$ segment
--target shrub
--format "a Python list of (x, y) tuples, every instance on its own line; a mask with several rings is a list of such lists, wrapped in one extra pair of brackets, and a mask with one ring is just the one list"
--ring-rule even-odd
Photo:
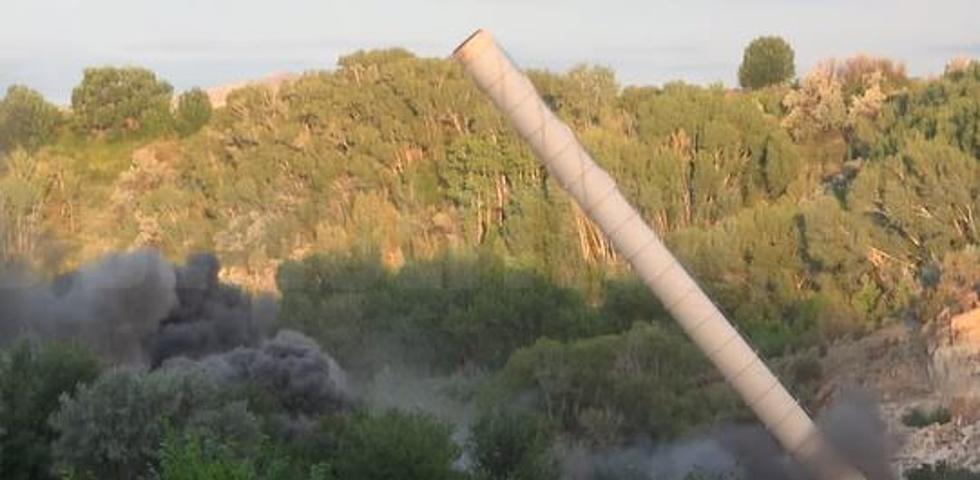
[(482, 415), (472, 427), (470, 443), (472, 449), (474, 466), (479, 475), (489, 480), (538, 480), (557, 479), (559, 473), (551, 448), (553, 433), (543, 418), (530, 414), (512, 413), (492, 411)]
[(339, 435), (335, 463), (337, 478), (367, 480), (388, 480), (397, 478), (404, 480), (445, 480), (459, 478), (452, 466), (461, 452), (450, 438), (452, 430), (449, 426), (423, 414), (391, 411), (377, 416), (372, 416), (362, 413), (356, 414), (344, 427)]
[(861, 54), (846, 59), (836, 64), (836, 72), (848, 97), (857, 93), (867, 84), (869, 77), (876, 75), (881, 78), (882, 87), (889, 91), (907, 85), (909, 81), (906, 72), (905, 65), (887, 58), (870, 56), (865, 54)]
[(506, 366), (488, 386), (481, 399), (489, 404), (506, 404), (519, 398), (542, 413), (562, 431), (581, 434), (600, 446), (613, 446), (624, 440), (640, 436), (661, 440), (675, 438), (694, 426), (732, 415), (740, 408), (727, 386), (721, 383), (700, 352), (675, 328), (637, 323), (631, 330), (619, 335), (607, 335), (563, 343), (543, 338), (533, 345), (519, 350), (512, 355)]
[(824, 64), (817, 67), (804, 79), (800, 88), (792, 90), (784, 97), (783, 103), (788, 113), (782, 122), (784, 127), (788, 129), (795, 138), (801, 139), (814, 134), (842, 129), (847, 119), (847, 111), (840, 82), (837, 77), (832, 65)]
[(209, 444), (206, 439), (193, 435), (187, 436), (169, 435), (161, 448), (159, 471), (157, 475), (160, 480), (257, 480), (254, 470), (247, 463), (235, 460), (222, 449), (220, 445)]
[(947, 408), (940, 406), (930, 411), (924, 410), (918, 407), (911, 409), (902, 416), (902, 421), (904, 425), (916, 428), (920, 428), (936, 424), (943, 424), (948, 423), (951, 419), (951, 414)]
[(127, 479), (144, 477), (157, 459), (158, 449), (169, 429), (181, 434), (188, 432), (210, 435), (219, 440), (226, 441), (242, 452), (250, 452), (260, 439), (258, 420), (246, 409), (244, 403), (223, 398), (220, 388), (198, 371), (167, 369), (150, 372), (132, 369), (115, 369), (104, 374), (93, 384), (80, 388), (74, 396), (63, 398), (61, 409), (51, 417), (50, 423), (58, 435), (53, 447), (60, 470), (102, 479)]
[(195, 88), (181, 94), (178, 98), (177, 106), (175, 116), (175, 127), (178, 133), (182, 136), (188, 136), (199, 131), (202, 127), (208, 123), (212, 115), (212, 107), (211, 102), (206, 92), (198, 88)]
[(8, 88), (6, 95), (0, 102), (0, 153), (7, 152), (19, 147), (32, 152), (54, 140), (58, 129), (63, 121), (63, 116), (56, 106), (49, 103), (37, 92), (27, 87), (19, 85), (13, 85)]
[(266, 442), (256, 456), (243, 457), (236, 452), (233, 446), (207, 435), (192, 434), (178, 434), (171, 431), (161, 447), (159, 455), (160, 461), (152, 476), (156, 480), (295, 480), (303, 479), (314, 480), (330, 480), (334, 478), (328, 466), (321, 463), (310, 465), (284, 454), (281, 445)]
[(59, 396), (63, 394), (71, 395), (79, 386), (94, 379), (98, 373), (99, 363), (92, 354), (76, 346), (63, 344), (52, 344), (41, 346), (26, 341), (22, 341), (0, 356), (0, 402), (5, 408), (0, 411), (0, 424), (4, 431), (0, 433), (0, 450), (4, 451), (0, 459), (0, 478), (15, 480), (42, 479), (53, 478), (49, 469), (51, 462), (50, 445), (56, 434), (47, 423), (48, 417), (59, 407)]
[[(497, 259), (461, 260), (451, 256), (407, 264), (393, 275), (376, 261), (336, 256), (313, 256), (300, 263), (284, 263), (279, 272), (279, 289), (283, 292), (282, 311), (288, 326), (308, 332), (336, 353), (340, 362), (357, 370), (374, 368), (384, 361), (411, 360), (418, 364), (446, 371), (461, 367), (496, 367), (504, 363), (511, 352), (544, 336), (555, 338), (577, 337), (589, 333), (596, 325), (590, 321), (591, 313), (579, 292), (556, 284), (528, 269), (510, 267)], [(392, 359), (392, 346), (402, 358)]]

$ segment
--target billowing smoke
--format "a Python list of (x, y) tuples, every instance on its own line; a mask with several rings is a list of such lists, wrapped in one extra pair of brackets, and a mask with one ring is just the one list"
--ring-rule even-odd
[(46, 340), (60, 340), (73, 339), (84, 343), (110, 361), (122, 363), (139, 362), (145, 358), (142, 342), (158, 330), (159, 322), (178, 306), (176, 290), (177, 279), (174, 270), (154, 252), (143, 251), (135, 253), (111, 255), (98, 262), (62, 276), (49, 283), (37, 280), (36, 276), (28, 272), (8, 271), (0, 275), (0, 341), (6, 341), (20, 336), (31, 336)]
[(211, 254), (190, 256), (185, 266), (174, 267), (154, 251), (139, 251), (113, 255), (47, 282), (40, 281), (29, 272), (9, 271), (0, 274), (0, 342), (21, 336), (31, 336), (46, 340), (74, 340), (82, 342), (113, 363), (150, 363), (155, 365), (173, 356), (199, 357), (241, 346), (255, 346), (275, 318), (274, 302), (267, 299), (255, 300), (237, 288), (223, 284), (218, 280), (219, 263)]
[(270, 298), (261, 298), (254, 301), (237, 287), (221, 283), (218, 278), (220, 266), (214, 255), (200, 254), (189, 257), (185, 265), (175, 270), (177, 304), (161, 322), (157, 332), (147, 338), (145, 346), (151, 363), (155, 365), (168, 358), (179, 356), (199, 357), (209, 354), (226, 351), (239, 346), (255, 346), (275, 320), (275, 302)]
[(204, 373), (217, 383), (258, 388), (276, 399), (284, 411), (295, 417), (334, 411), (348, 407), (352, 399), (345, 372), (315, 341), (297, 332), (283, 331), (266, 340), (265, 335), (273, 326), (276, 314), (274, 300), (267, 298), (255, 299), (236, 287), (221, 283), (218, 277), (220, 266), (213, 254), (192, 255), (182, 266), (173, 266), (152, 250), (110, 256), (46, 283), (25, 272), (8, 272), (0, 277), (0, 342), (19, 336), (30, 336), (43, 340), (75, 340), (87, 345), (105, 359), (118, 364), (148, 364), (173, 369), (194, 369)]
[(211, 355), (198, 360), (193, 360), (183, 357), (166, 362), (162, 368), (198, 368), (209, 377), (222, 384), (256, 386), (273, 395), (286, 412), (296, 415), (313, 415), (340, 410), (349, 406), (351, 401), (350, 391), (345, 373), (335, 361), (312, 339), (295, 331), (283, 330), (257, 347), (239, 347), (227, 352)]
[(835, 403), (818, 417), (818, 424), (825, 433), (828, 440), (849, 463), (856, 466), (871, 480), (891, 480), (897, 477), (889, 462), (898, 447), (897, 439), (889, 433), (877, 402), (870, 392), (855, 388), (843, 390)]

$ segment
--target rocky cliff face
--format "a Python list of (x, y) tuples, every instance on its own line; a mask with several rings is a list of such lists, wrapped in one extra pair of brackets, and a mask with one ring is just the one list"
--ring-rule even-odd
[[(919, 465), (944, 462), (951, 467), (980, 470), (980, 402), (980, 307), (958, 314), (944, 316), (923, 329), (902, 325), (892, 325), (859, 339), (839, 341), (829, 349), (823, 364), (828, 379), (822, 396), (827, 397), (848, 386), (856, 386), (873, 392), (880, 403), (883, 417), (898, 446), (893, 456), (893, 465), (900, 474)], [(949, 421), (922, 426), (909, 426), (906, 417), (914, 410), (929, 415), (946, 408), (950, 414)]]

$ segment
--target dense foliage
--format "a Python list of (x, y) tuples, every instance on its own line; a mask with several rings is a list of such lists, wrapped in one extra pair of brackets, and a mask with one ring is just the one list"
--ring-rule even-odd
[(153, 72), (140, 68), (124, 68), (105, 67), (85, 69), (82, 82), (72, 91), (72, 109), (78, 128), (87, 133), (101, 134), (117, 137), (136, 132), (154, 132), (164, 128), (169, 119), (170, 109), (170, 101), (173, 89), (167, 82), (158, 79)]
[(64, 117), (57, 107), (47, 102), (40, 94), (29, 88), (21, 85), (15, 85), (8, 88), (6, 94), (0, 101), (0, 154), (19, 148), (34, 151), (41, 147), (54, 141)]
[(52, 448), (60, 469), (83, 478), (118, 479), (145, 478), (154, 461), (158, 460), (159, 450), (168, 430), (184, 433), (202, 432), (239, 447), (243, 456), (258, 445), (261, 433), (258, 422), (242, 401), (227, 398), (215, 383), (197, 372), (180, 370), (160, 370), (149, 372), (126, 369), (119, 369), (108, 372), (89, 385), (82, 386), (75, 395), (64, 400), (60, 408), (49, 421), (58, 436)]
[(77, 346), (54, 344), (42, 346), (22, 341), (0, 354), (0, 421), (0, 477), (13, 480), (35, 480), (53, 478), (49, 470), (52, 460), (50, 445), (56, 437), (56, 432), (47, 422), (49, 416), (59, 409), (59, 397), (63, 394), (73, 394), (83, 383), (93, 381), (99, 371), (99, 364), (93, 356)]
[(763, 36), (755, 39), (746, 47), (738, 73), (739, 84), (744, 88), (751, 89), (761, 88), (791, 80), (795, 73), (794, 52), (791, 46), (783, 39), (777, 36)]
[(558, 478), (559, 468), (551, 451), (553, 443), (554, 432), (545, 419), (533, 414), (517, 412), (508, 412), (502, 409), (491, 409), (476, 421), (472, 428), (471, 436), (472, 450), (475, 454), (474, 462), (477, 475), (488, 480), (546, 480)]
[(424, 415), (411, 413), (387, 412), (377, 416), (359, 415), (345, 425), (338, 436), (335, 467), (337, 478), (355, 478), (367, 480), (383, 480), (396, 478), (446, 480), (460, 478), (461, 474), (452, 467), (460, 452), (450, 437), (452, 430), (450, 426), (434, 420)]
[[(665, 443), (718, 422), (749, 420), (747, 412), (594, 227), (565, 195), (456, 65), (395, 49), (349, 54), (331, 71), (311, 72), (280, 85), (242, 87), (214, 110), (205, 92), (194, 89), (174, 99), (171, 86), (143, 68), (88, 69), (65, 114), (22, 87), (10, 90), (0, 109), (0, 255), (53, 275), (110, 251), (149, 246), (175, 258), (206, 249), (221, 258), (226, 279), (279, 294), (279, 323), (315, 338), (368, 391), (380, 375), (438, 377), (446, 388), (425, 392), (445, 398), (415, 402), (428, 409), (383, 410), (367, 400), (348, 411), (292, 411), (269, 392), (277, 386), (253, 380), (226, 389), (195, 370), (107, 368), (76, 347), (19, 345), (0, 354), (0, 477), (9, 478), (303, 479), (543, 479), (559, 477), (561, 447), (606, 452), (642, 440)], [(974, 63), (931, 80), (910, 79), (891, 61), (867, 58), (823, 66), (792, 87), (793, 51), (779, 39), (761, 39), (747, 49), (740, 75), (745, 91), (671, 83), (658, 87), (621, 87), (610, 69), (585, 66), (563, 73), (529, 72), (546, 101), (570, 125), (702, 285), (807, 404), (820, 384), (819, 346), (839, 336), (863, 332), (896, 319), (924, 322), (978, 287), (980, 186), (980, 66)]]
[(188, 136), (198, 131), (206, 125), (212, 116), (213, 111), (211, 102), (206, 92), (196, 87), (181, 94), (177, 98), (177, 106), (174, 114), (175, 128), (178, 133), (182, 136)]

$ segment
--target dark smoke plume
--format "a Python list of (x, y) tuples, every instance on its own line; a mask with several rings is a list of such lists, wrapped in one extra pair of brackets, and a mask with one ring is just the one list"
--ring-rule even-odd
[(218, 278), (220, 266), (216, 258), (208, 253), (190, 256), (185, 265), (176, 269), (176, 305), (160, 323), (159, 331), (147, 338), (146, 347), (151, 364), (156, 365), (168, 358), (179, 356), (187, 356), (195, 358), (214, 353), (226, 351), (239, 346), (255, 346), (275, 319), (275, 302), (265, 297), (255, 301), (236, 287), (221, 283)]
[(30, 272), (8, 271), (0, 274), (0, 342), (4, 343), (20, 336), (30, 336), (46, 340), (77, 340), (87, 345), (110, 361), (122, 363), (138, 362), (145, 358), (141, 343), (158, 329), (159, 321), (177, 306), (176, 277), (173, 268), (155, 252), (141, 251), (128, 254), (111, 255), (98, 262), (62, 276), (50, 283), (40, 281)]
[(40, 281), (32, 273), (20, 271), (0, 271), (0, 344), (20, 336), (30, 336), (45, 340), (73, 340), (82, 342), (113, 363), (149, 363), (156, 365), (168, 358), (176, 356), (198, 357), (242, 346), (256, 345), (275, 317), (274, 301), (262, 299), (256, 301), (236, 287), (223, 284), (218, 280), (219, 264), (211, 254), (191, 256), (183, 267), (174, 267), (154, 251), (138, 251), (133, 253), (115, 254), (48, 282)]
[(851, 388), (843, 391), (833, 405), (818, 417), (818, 424), (825, 433), (828, 440), (847, 461), (861, 470), (869, 480), (892, 480), (898, 477), (889, 463), (898, 446), (897, 439), (888, 432), (879, 407), (875, 399), (870, 392), (855, 388)]
[(300, 333), (284, 329), (273, 338), (263, 341), (259, 347), (240, 347), (224, 353), (211, 355), (195, 361), (183, 357), (165, 363), (163, 368), (198, 368), (209, 377), (222, 384), (257, 386), (274, 396), (286, 411), (295, 415), (313, 415), (340, 410), (350, 405), (351, 396), (344, 371), (315, 341)]

